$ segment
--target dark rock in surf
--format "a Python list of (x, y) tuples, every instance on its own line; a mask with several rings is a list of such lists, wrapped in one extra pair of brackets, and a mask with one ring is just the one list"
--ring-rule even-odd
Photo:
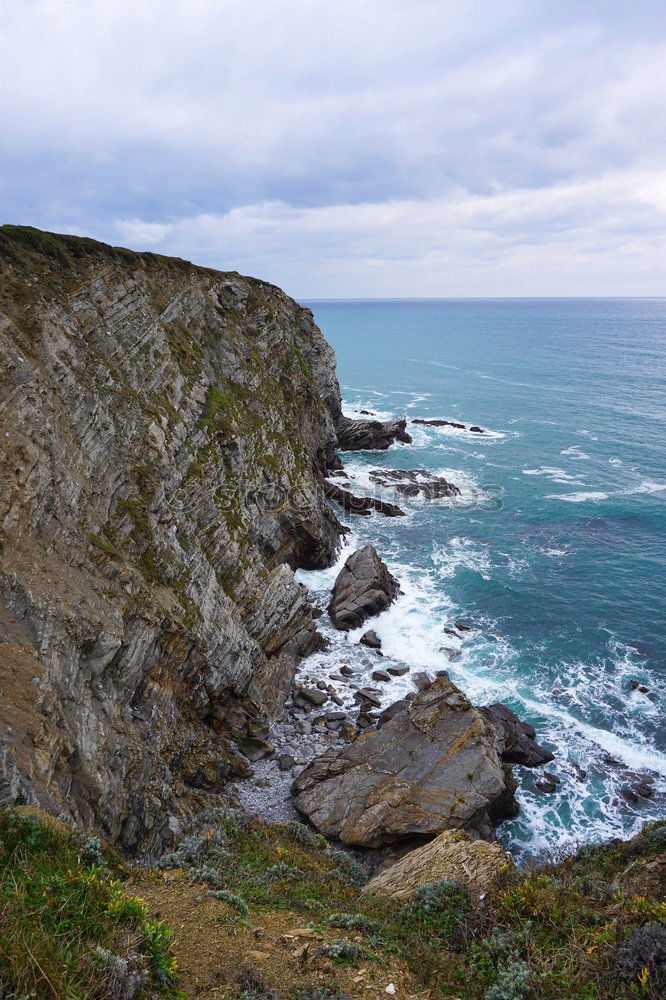
[(456, 485), (447, 481), (444, 477), (435, 475), (424, 469), (409, 470), (377, 469), (370, 472), (369, 477), (372, 482), (387, 488), (393, 488), (398, 492), (406, 496), (422, 496), (428, 499), (435, 499), (460, 495), (461, 491)]
[(465, 430), (467, 426), (463, 423), (444, 419), (436, 419), (416, 418), (412, 420), (412, 424), (431, 426), (437, 427), (450, 426), (458, 429)]
[(502, 741), (502, 748), (501, 753), (502, 759), (510, 763), (516, 763), (529, 767), (537, 767), (553, 760), (554, 756), (551, 752), (546, 750), (536, 742), (536, 731), (532, 726), (520, 720), (512, 710), (502, 703), (496, 703), (480, 709), (489, 722), (494, 725)]
[(411, 443), (412, 439), (406, 430), (406, 417), (383, 422), (370, 419), (355, 420), (341, 415), (336, 422), (337, 441), (339, 449), (344, 451), (367, 450), (385, 450), (396, 441)]
[(396, 578), (392, 576), (372, 545), (367, 545), (351, 554), (336, 579), (328, 611), (335, 628), (346, 631), (359, 627), (369, 618), (386, 609), (395, 599), (399, 593), (399, 584)]
[(410, 667), (405, 665), (401, 666), (388, 667), (388, 673), (395, 677), (403, 676), (410, 672)]
[(549, 794), (554, 792), (556, 788), (560, 783), (560, 780), (550, 773), (546, 772), (543, 776), (538, 779), (535, 784), (537, 789), (542, 792)]
[(323, 485), (325, 495), (329, 499), (339, 504), (347, 513), (362, 516), (367, 516), (374, 510), (388, 517), (394, 517), (405, 516), (403, 511), (396, 505), (371, 497), (359, 497), (333, 483), (325, 481)]
[(377, 682), (386, 682), (390, 681), (391, 677), (387, 671), (381, 670), (376, 670), (372, 672), (372, 679)]
[(377, 650), (381, 649), (382, 643), (380, 638), (374, 630), (369, 630), (360, 637), (359, 643), (369, 648)]

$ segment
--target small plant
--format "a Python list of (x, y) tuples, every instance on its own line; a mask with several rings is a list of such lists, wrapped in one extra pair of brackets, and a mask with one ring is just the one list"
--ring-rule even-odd
[(340, 849), (333, 849), (328, 851), (328, 858), (337, 863), (337, 869), (334, 875), (346, 884), (356, 886), (362, 886), (367, 882), (368, 876), (364, 868), (349, 854), (345, 851)]
[(128, 957), (120, 956), (101, 946), (97, 945), (93, 950), (96, 957), (104, 970), (105, 978), (105, 987), (109, 1000), (133, 1000), (143, 995), (145, 988), (148, 983), (148, 975), (140, 956), (132, 955)]
[(290, 880), (297, 881), (301, 879), (307, 878), (306, 874), (303, 870), (296, 868), (290, 866), (281, 860), (276, 864), (267, 869), (258, 879), (258, 881), (265, 882), (284, 880)]
[(363, 914), (341, 913), (333, 913), (328, 917), (327, 922), (332, 926), (347, 930), (354, 930), (372, 933), (376, 932), (377, 928), (377, 924), (369, 919)]
[(485, 1000), (528, 1000), (529, 994), (530, 973), (525, 963), (519, 960), (514, 960), (500, 969), (496, 984), (488, 989), (485, 994)]
[(259, 972), (251, 969), (244, 972), (240, 979), (241, 990), (238, 996), (238, 1000), (280, 1000), (279, 995), (266, 986)]
[(106, 867), (106, 863), (102, 853), (99, 838), (94, 836), (88, 836), (83, 841), (81, 848), (80, 857), (81, 863), (85, 866), (93, 866), (101, 868)]
[(206, 894), (208, 897), (217, 899), (227, 904), (243, 917), (249, 916), (249, 909), (244, 899), (235, 894), (225, 890), (212, 890)]
[(315, 988), (313, 989), (305, 989), (299, 992), (294, 996), (293, 1000), (351, 1000), (350, 994), (328, 988)]
[(338, 938), (321, 946), (316, 953), (316, 957), (327, 957), (337, 962), (354, 964), (362, 959), (366, 959), (369, 957), (363, 949), (346, 938)]
[(451, 937), (463, 922), (470, 909), (470, 902), (466, 888), (459, 883), (448, 879), (444, 879), (420, 885), (411, 900), (402, 909), (400, 914), (402, 922), (409, 927), (423, 926), (436, 931), (443, 937)]
[(227, 833), (222, 829), (209, 830), (203, 834), (186, 836), (178, 846), (176, 850), (162, 857), (157, 863), (155, 867), (159, 869), (186, 869), (191, 874), (202, 881), (208, 881), (212, 884), (222, 884), (221, 875), (206, 862), (211, 861), (218, 864), (225, 862), (229, 858)]
[(316, 850), (327, 847), (327, 843), (325, 839), (322, 835), (318, 834), (303, 824), (295, 820), (290, 820), (279, 825), (279, 828), (289, 835), (300, 846), (310, 850)]

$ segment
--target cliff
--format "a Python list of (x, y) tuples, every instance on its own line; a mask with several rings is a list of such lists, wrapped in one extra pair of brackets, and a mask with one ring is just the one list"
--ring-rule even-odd
[(265, 737), (266, 724), (281, 707), (298, 659), (320, 642), (306, 594), (294, 579), (293, 568), (327, 566), (337, 550), (341, 528), (322, 494), (322, 473), (335, 459), (335, 421), (342, 419), (334, 356), (308, 310), (268, 283), (163, 257), (117, 249), (89, 240), (7, 226), (0, 228), (0, 477), (0, 799), (29, 802), (99, 831), (129, 851), (155, 851), (179, 832), (183, 819), (248, 767), (229, 740), (250, 748)]

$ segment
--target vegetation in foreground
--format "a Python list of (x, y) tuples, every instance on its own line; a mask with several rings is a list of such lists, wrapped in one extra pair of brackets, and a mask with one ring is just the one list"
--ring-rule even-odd
[[(617, 962), (624, 942), (640, 927), (649, 935), (666, 922), (666, 907), (654, 886), (654, 872), (666, 851), (666, 822), (652, 824), (634, 841), (589, 847), (553, 865), (512, 875), (490, 892), (479, 908), (458, 883), (443, 881), (422, 886), (407, 905), (359, 893), (366, 876), (354, 859), (298, 823), (270, 825), (245, 821), (232, 812), (210, 812), (190, 835), (152, 870), (119, 872), (111, 859), (91, 856), (76, 835), (56, 831), (35, 818), (8, 811), (0, 817), (1, 856), (0, 966), (5, 987), (19, 996), (93, 998), (177, 996), (175, 964), (164, 925), (152, 920), (133, 894), (137, 891), (181, 929), (172, 945), (181, 963), (183, 996), (213, 995), (231, 1000), (342, 1000), (346, 997), (385, 995), (473, 1000), (617, 1000), (664, 995), (657, 968)], [(120, 992), (113, 961), (137, 972), (135, 987), (126, 979)]]
[(141, 900), (126, 893), (122, 887), (123, 870), (111, 856), (102, 852), (96, 838), (81, 838), (63, 825), (30, 810), (0, 810), (0, 997), (21, 1000), (30, 997), (69, 1000), (92, 998), (119, 1000), (132, 997), (183, 997), (176, 989), (176, 961), (170, 949), (170, 932), (162, 922), (150, 918)]

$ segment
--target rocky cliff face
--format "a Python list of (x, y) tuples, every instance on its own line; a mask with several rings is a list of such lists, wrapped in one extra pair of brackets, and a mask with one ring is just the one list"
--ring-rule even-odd
[(310, 606), (291, 570), (327, 565), (337, 551), (340, 527), (324, 498), (320, 476), (334, 457), (340, 402), (333, 355), (308, 311), (269, 284), (171, 259), (114, 249), (92, 241), (6, 226), (0, 229), (0, 479), (0, 709), (1, 715), (0, 798), (24, 798), (102, 831), (131, 851), (156, 850), (179, 829), (181, 818), (247, 767), (229, 738), (251, 747), (281, 704), (297, 659), (318, 643)]

